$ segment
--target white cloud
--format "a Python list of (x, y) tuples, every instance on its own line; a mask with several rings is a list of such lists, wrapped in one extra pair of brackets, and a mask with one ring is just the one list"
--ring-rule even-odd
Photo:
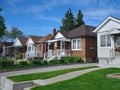
[(11, 6), (15, 7), (17, 3), (20, 3), (24, 1), (22, 0), (4, 0), (4, 2)]

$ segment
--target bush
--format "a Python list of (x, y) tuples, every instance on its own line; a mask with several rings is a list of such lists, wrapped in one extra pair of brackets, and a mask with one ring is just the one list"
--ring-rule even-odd
[(18, 55), (18, 59), (22, 59), (22, 53), (19, 53)]
[(32, 60), (32, 62), (31, 60), (32, 64), (36, 65), (40, 65), (41, 64), (41, 60)]
[(1, 68), (10, 67), (14, 65), (14, 61), (10, 60), (0, 60), (0, 66)]
[(41, 63), (43, 64), (41, 65), (47, 65), (48, 63), (48, 61), (47, 60), (43, 60)]
[(73, 62), (76, 63), (84, 62), (84, 60), (80, 57), (76, 57), (78, 56), (74, 57), (74, 58)]
[(60, 64), (60, 61), (58, 60), (51, 60), (50, 59), (49, 64)]
[(28, 62), (26, 61), (20, 61), (19, 64), (22, 65), (28, 65)]
[(72, 56), (68, 56), (63, 59), (65, 60), (64, 63), (67, 64), (73, 63), (74, 57)]

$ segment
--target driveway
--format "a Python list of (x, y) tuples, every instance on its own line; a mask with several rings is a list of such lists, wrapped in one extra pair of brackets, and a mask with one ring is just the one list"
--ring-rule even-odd
[(23, 70), (18, 71), (14, 71), (8, 72), (0, 73), (0, 80), (1, 78), (1, 77), (6, 76), (11, 76), (15, 75), (26, 74), (40, 72), (44, 72), (58, 70), (67, 69), (72, 68), (76, 68), (88, 66), (95, 66), (99, 64), (95, 63), (87, 63), (85, 64), (81, 64), (67, 65), (55, 66), (49, 67), (45, 67), (33, 69)]

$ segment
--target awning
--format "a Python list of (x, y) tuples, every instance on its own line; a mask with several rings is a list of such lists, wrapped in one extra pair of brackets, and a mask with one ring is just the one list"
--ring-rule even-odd
[(60, 38), (61, 39), (49, 40), (46, 42), (51, 42), (62, 41), (70, 42), (71, 40), (70, 39)]

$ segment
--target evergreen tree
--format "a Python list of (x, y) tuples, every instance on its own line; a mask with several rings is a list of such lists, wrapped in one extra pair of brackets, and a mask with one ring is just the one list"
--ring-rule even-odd
[(76, 20), (76, 27), (78, 27), (84, 24), (83, 17), (83, 15), (80, 9), (79, 8)]
[(68, 9), (65, 15), (65, 18), (62, 19), (62, 26), (60, 26), (60, 29), (65, 31), (69, 31), (75, 28), (75, 19), (73, 14), (71, 10), (70, 8), (69, 11)]
[[(0, 15), (0, 39), (5, 33), (5, 31), (6, 27), (4, 23), (4, 17), (3, 19), (2, 15)], [(2, 8), (0, 8), (0, 14), (2, 12)]]

